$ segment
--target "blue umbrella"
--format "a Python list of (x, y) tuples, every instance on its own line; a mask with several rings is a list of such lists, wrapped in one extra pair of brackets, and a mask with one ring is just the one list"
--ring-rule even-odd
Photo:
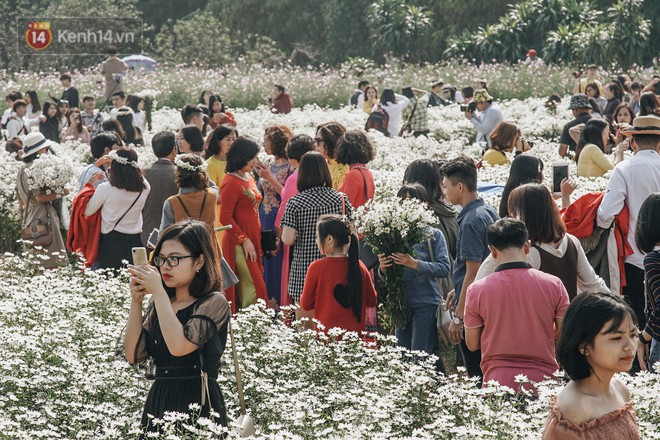
[(156, 70), (158, 65), (157, 61), (149, 57), (142, 55), (129, 55), (131, 56), (124, 57), (122, 61), (126, 62), (130, 69), (134, 70), (138, 69), (149, 70)]

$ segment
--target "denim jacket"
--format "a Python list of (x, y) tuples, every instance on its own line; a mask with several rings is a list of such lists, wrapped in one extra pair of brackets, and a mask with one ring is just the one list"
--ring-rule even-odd
[(439, 279), (449, 276), (450, 270), (450, 262), (445, 238), (440, 230), (435, 228), (429, 228), (432, 234), (430, 241), (433, 252), (433, 261), (431, 261), (429, 250), (428, 239), (413, 246), (413, 256), (418, 262), (418, 267), (417, 271), (406, 267), (404, 270), (405, 292), (408, 306), (412, 308), (422, 306), (437, 306), (441, 300), (441, 293), (439, 285)]

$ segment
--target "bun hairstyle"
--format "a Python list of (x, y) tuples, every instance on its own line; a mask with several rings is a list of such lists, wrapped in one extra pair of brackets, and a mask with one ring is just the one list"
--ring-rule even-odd
[(358, 238), (356, 234), (352, 232), (350, 224), (343, 220), (341, 216), (337, 215), (321, 215), (317, 223), (317, 235), (320, 242), (322, 242), (329, 236), (333, 237), (339, 248), (349, 245), (348, 258), (348, 282), (345, 290), (351, 300), (353, 313), (357, 321), (361, 323), (363, 304), (362, 279), (362, 272), (359, 259)]
[(175, 159), (176, 170), (175, 171), (175, 182), (179, 188), (194, 188), (198, 190), (206, 190), (209, 186), (209, 179), (205, 171), (206, 169), (206, 162), (199, 156), (195, 154), (184, 154), (182, 155), (178, 155)]

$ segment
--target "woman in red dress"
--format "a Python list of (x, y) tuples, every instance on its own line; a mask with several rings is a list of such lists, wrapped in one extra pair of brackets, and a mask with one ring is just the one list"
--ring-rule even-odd
[(236, 274), (239, 280), (238, 285), (225, 289), (225, 295), (231, 303), (233, 312), (256, 303), (257, 298), (267, 301), (267, 293), (263, 275), (264, 271), (261, 244), (261, 227), (258, 210), (262, 198), (252, 174), (259, 149), (257, 143), (247, 137), (239, 137), (232, 144), (227, 154), (227, 172), (220, 186), (220, 197), (222, 201), (220, 216), (221, 224), (233, 226), (226, 231), (222, 243), (222, 252), (230, 267)]

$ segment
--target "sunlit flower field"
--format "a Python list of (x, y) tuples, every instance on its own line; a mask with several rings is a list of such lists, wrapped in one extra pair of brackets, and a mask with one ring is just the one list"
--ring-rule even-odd
[[(257, 425), (257, 437), (279, 439), (342, 438), (377, 439), (387, 438), (436, 439), (539, 439), (550, 398), (561, 384), (548, 382), (540, 386), (540, 399), (511, 398), (506, 390), (494, 387), (482, 392), (461, 374), (439, 377), (430, 364), (415, 362), (386, 338), (370, 348), (349, 335), (337, 342), (331, 332), (329, 340), (311, 333), (296, 333), (268, 311), (255, 307), (239, 314), (234, 322), (248, 408)], [(129, 296), (127, 275), (111, 278), (73, 266), (42, 272), (31, 256), (4, 254), (0, 268), (0, 428), (0, 439), (106, 439), (135, 438), (139, 432), (137, 425), (150, 383), (117, 354), (117, 340), (128, 312)], [(388, 139), (378, 134), (372, 135), (378, 155), (369, 166), (374, 172), (379, 195), (396, 193), (406, 165), (416, 158), (448, 159), (464, 153), (479, 160), (480, 147), (473, 144), (474, 131), (457, 106), (429, 110), (431, 138)], [(511, 100), (500, 103), (506, 119), (517, 123), (525, 137), (535, 142), (533, 152), (545, 161), (546, 183), (550, 185), (552, 163), (559, 161), (557, 139), (563, 124), (570, 119), (567, 96), (559, 107), (558, 115), (548, 112), (542, 99)], [(286, 123), (297, 133), (313, 134), (318, 123), (336, 120), (351, 128), (363, 128), (367, 115), (358, 110), (329, 110), (310, 105), (283, 116), (270, 114), (265, 108), (235, 111), (239, 133), (261, 141), (264, 125)], [(631, 389), (644, 439), (659, 439), (660, 413), (660, 379), (645, 373), (635, 377), (621, 375)], [(18, 215), (13, 190), (20, 163), (2, 150), (0, 154), (0, 206), (9, 217)], [(182, 125), (178, 111), (162, 107), (153, 114), (153, 131), (146, 133), (147, 147), (138, 148), (139, 162), (144, 167), (155, 160), (149, 146), (151, 137), (160, 130), (175, 130)], [(230, 351), (226, 352), (219, 381), (233, 419), (239, 415)], [(173, 418), (165, 422), (163, 438), (211, 438), (210, 428), (197, 429)], [(88, 146), (68, 141), (54, 149), (79, 172), (89, 161)], [(595, 179), (576, 178), (574, 164), (570, 172), (579, 184), (572, 198), (606, 188), (607, 176)], [(480, 181), (504, 184), (510, 166), (485, 167), (478, 172)], [(500, 196), (489, 195), (486, 202), (497, 208)], [(68, 183), (73, 193), (77, 190), (77, 178)]]

